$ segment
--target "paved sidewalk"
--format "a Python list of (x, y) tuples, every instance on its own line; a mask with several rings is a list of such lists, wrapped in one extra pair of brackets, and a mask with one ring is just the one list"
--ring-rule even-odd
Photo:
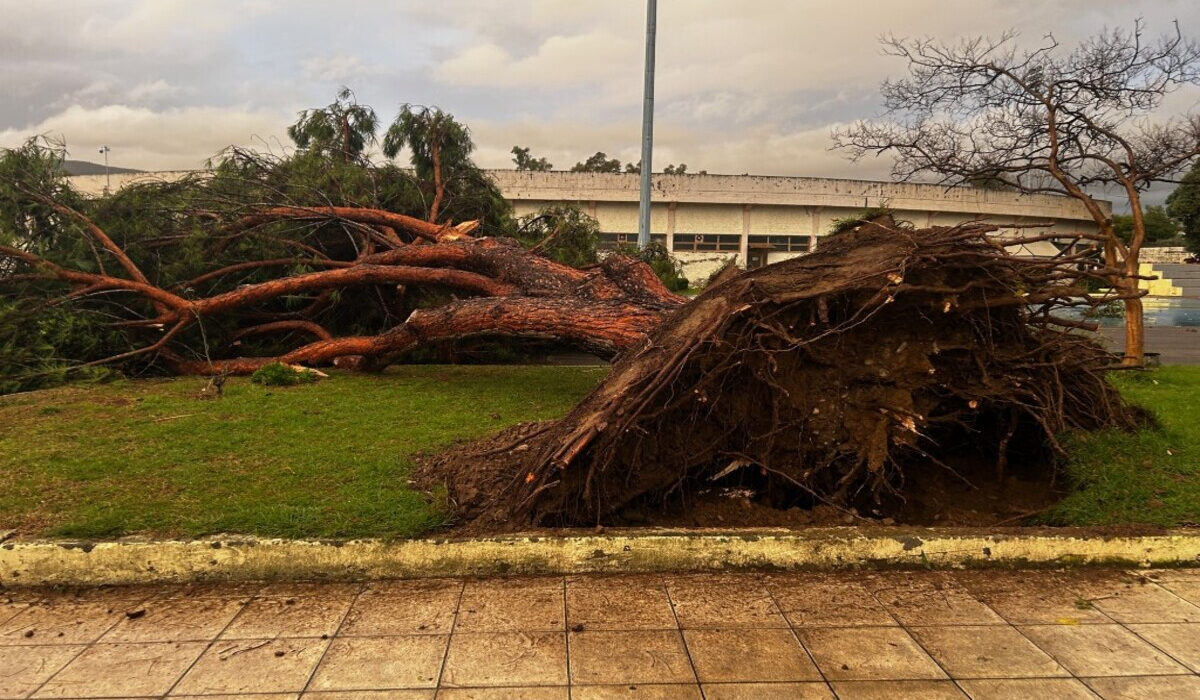
[(1130, 573), (1117, 571), (1023, 572), (1006, 571), (604, 576), (378, 582), (369, 584), (289, 584), (106, 588), (74, 592), (11, 589), (0, 591), (0, 698), (49, 698), (256, 695), (263, 700), (304, 697), (316, 700), (517, 698), (594, 700), (623, 697), (664, 699), (879, 698), (1152, 698), (1156, 700), (1200, 698), (1200, 569)]

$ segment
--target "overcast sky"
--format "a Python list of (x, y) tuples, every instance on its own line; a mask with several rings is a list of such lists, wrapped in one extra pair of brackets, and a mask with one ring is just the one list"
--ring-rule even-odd
[[(106, 1), (0, 0), (0, 146), (14, 145), (36, 133), (64, 136), (73, 159), (100, 160), (99, 145), (110, 145), (112, 165), (151, 169), (194, 168), (229, 143), (285, 150), (285, 129), (301, 108), (328, 104), (341, 84), (350, 87), (388, 123), (401, 102), (438, 105), (470, 126), (484, 167), (511, 167), (510, 147), (523, 144), (564, 170), (598, 149), (626, 161), (638, 161), (645, 0), (239, 0), (114, 0)], [(1051, 31), (1067, 45), (1106, 26), (1129, 26), (1140, 13), (1152, 34), (1167, 30), (1173, 18), (1193, 37), (1200, 36), (1200, 0), (839, 0), (660, 0), (655, 165), (684, 162), (694, 171), (887, 179), (888, 164), (876, 161), (854, 165), (828, 147), (831, 126), (878, 113), (880, 80), (903, 71), (901, 62), (881, 56), (877, 37), (886, 32), (949, 38), (1016, 28), (1031, 43)], [(1200, 92), (1190, 91), (1170, 101), (1175, 112), (1200, 108)]]

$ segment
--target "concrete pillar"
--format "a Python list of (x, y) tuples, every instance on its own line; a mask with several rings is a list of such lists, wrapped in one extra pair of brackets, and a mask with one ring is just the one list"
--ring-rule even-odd
[(811, 234), (809, 238), (808, 247), (809, 251), (815, 250), (816, 246), (817, 238), (821, 231), (821, 212), (824, 207), (818, 206), (810, 206), (809, 210), (811, 218)]
[(597, 201), (588, 201), (588, 215), (594, 219), (597, 219)]
[(676, 202), (669, 202), (667, 206), (667, 214), (666, 235), (665, 246), (668, 251), (673, 251), (676, 216)]
[(739, 249), (739, 257), (738, 264), (744, 267), (748, 264), (748, 239), (750, 230), (751, 204), (744, 204), (742, 208), (742, 225)]

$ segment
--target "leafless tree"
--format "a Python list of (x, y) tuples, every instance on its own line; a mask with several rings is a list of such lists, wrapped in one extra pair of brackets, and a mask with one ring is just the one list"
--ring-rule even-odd
[[(1141, 365), (1144, 347), (1141, 294), (1138, 289), (1138, 259), (1146, 235), (1141, 194), (1155, 181), (1169, 180), (1200, 155), (1200, 115), (1166, 116), (1159, 113), (1165, 97), (1185, 85), (1200, 83), (1200, 45), (1184, 38), (1176, 22), (1173, 32), (1149, 40), (1139, 19), (1130, 30), (1107, 30), (1067, 51), (1049, 34), (1037, 49), (1021, 49), (1012, 30), (995, 39), (976, 37), (953, 43), (890, 36), (883, 38), (884, 53), (908, 61), (908, 76), (882, 84), (885, 115), (833, 132), (834, 142), (854, 159), (887, 153), (894, 155), (893, 177), (902, 180), (932, 174), (945, 184), (984, 183), (1023, 192), (1065, 195), (1079, 200), (1098, 225), (1111, 284), (1126, 301), (1125, 364)], [(1129, 241), (1120, 240), (1097, 196), (1114, 190), (1129, 198), (1134, 230)]]

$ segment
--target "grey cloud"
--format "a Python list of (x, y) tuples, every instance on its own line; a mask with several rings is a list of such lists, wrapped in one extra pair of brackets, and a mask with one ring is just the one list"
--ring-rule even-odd
[[(298, 109), (327, 103), (343, 83), (388, 120), (402, 101), (447, 108), (473, 128), (483, 165), (506, 167), (512, 144), (528, 145), (563, 168), (599, 149), (627, 160), (638, 160), (643, 1), (583, 2), (576, 0), (446, 0), (368, 0), (335, 4), (317, 0), (115, 0), (111, 2), (0, 0), (0, 146), (42, 130), (59, 130), (84, 153), (94, 142), (118, 142), (128, 164), (143, 167), (193, 167), (221, 146), (258, 137), (278, 140)], [(743, 0), (671, 0), (660, 3), (656, 163), (687, 161), (696, 170), (885, 178), (887, 161), (852, 164), (829, 150), (829, 126), (876, 113), (879, 81), (904, 67), (880, 54), (876, 38), (885, 32), (946, 38), (1016, 27), (1030, 43), (1052, 30), (1067, 44), (1106, 25), (1128, 25), (1139, 12), (1155, 33), (1177, 16), (1191, 35), (1200, 35), (1200, 7), (1192, 0), (1163, 0), (1133, 8), (1122, 0), (905, 0), (750, 2)], [(1172, 102), (1183, 110), (1195, 104), (1195, 94)]]

